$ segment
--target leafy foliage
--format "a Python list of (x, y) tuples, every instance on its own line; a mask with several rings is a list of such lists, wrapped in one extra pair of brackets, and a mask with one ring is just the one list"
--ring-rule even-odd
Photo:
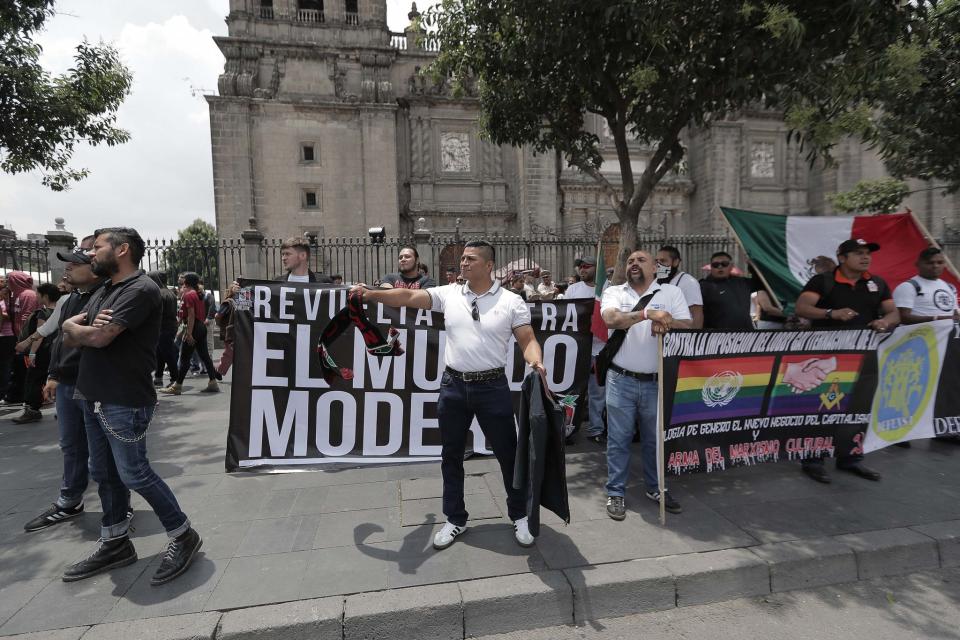
[(874, 129), (869, 137), (876, 143), (893, 175), (944, 180), (950, 192), (960, 191), (960, 61), (960, 0), (951, 0), (940, 4), (930, 17), (928, 34), (922, 46), (901, 47), (892, 61), (902, 69), (902, 82), (885, 84), (879, 87), (879, 104), (881, 108)]
[(219, 284), (219, 277), (217, 256), (218, 246), (218, 240), (215, 227), (202, 219), (196, 219), (188, 226), (178, 232), (178, 236), (166, 254), (166, 261), (165, 270), (170, 276), (168, 282), (175, 283), (175, 279), (178, 274), (190, 271), (200, 274), (207, 288), (216, 288)]
[(877, 180), (863, 180), (857, 183), (851, 191), (828, 195), (828, 199), (840, 213), (893, 213), (899, 208), (904, 199), (910, 192), (908, 185), (901, 180), (893, 178), (885, 178)]
[[(878, 71), (891, 64), (885, 52), (894, 44), (907, 45), (930, 3), (892, 0), (782, 0), (775, 2), (716, 0), (445, 0), (421, 19), (441, 51), (431, 70), (461, 91), (476, 84), (484, 133), (497, 144), (530, 145), (539, 152), (558, 150), (568, 162), (594, 178), (608, 196), (621, 224), (619, 269), (635, 243), (638, 213), (659, 181), (679, 164), (685, 153), (681, 135), (687, 126), (705, 126), (755, 105), (782, 109), (790, 115), (812, 156), (825, 156), (840, 134), (865, 131), (868, 113), (854, 108)], [(597, 114), (607, 121), (617, 151), (621, 184), (612, 184), (602, 171), (598, 137), (585, 124), (585, 114)], [(651, 148), (644, 170), (636, 176), (631, 168), (628, 135)]]
[(43, 173), (43, 185), (60, 192), (89, 174), (87, 169), (70, 167), (70, 161), (77, 143), (116, 145), (129, 140), (129, 133), (115, 126), (117, 110), (130, 90), (133, 75), (123, 65), (116, 50), (105, 44), (92, 45), (85, 40), (77, 48), (74, 67), (63, 74), (54, 76), (43, 69), (39, 62), (41, 48), (33, 39), (53, 13), (54, 0), (4, 0), (0, 5), (0, 170), (11, 174), (39, 170)]

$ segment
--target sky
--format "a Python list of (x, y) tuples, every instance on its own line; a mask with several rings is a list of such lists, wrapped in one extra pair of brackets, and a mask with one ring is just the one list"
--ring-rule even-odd
[[(89, 168), (90, 176), (63, 192), (55, 193), (42, 185), (40, 174), (0, 175), (0, 224), (24, 237), (29, 233), (45, 233), (55, 228), (54, 218), (63, 217), (66, 229), (81, 238), (97, 227), (123, 225), (136, 227), (145, 238), (174, 238), (177, 231), (199, 218), (214, 224), (214, 208), (208, 108), (202, 94), (216, 92), (217, 78), (223, 69), (223, 58), (211, 37), (228, 33), (224, 19), (229, 10), (227, 0), (57, 0), (57, 15), (48, 21), (37, 41), (43, 46), (42, 64), (51, 72), (62, 72), (71, 66), (76, 45), (85, 37), (92, 42), (100, 40), (114, 44), (134, 77), (132, 91), (118, 112), (118, 125), (131, 132), (131, 142), (115, 147), (78, 146), (71, 166)], [(400, 32), (408, 22), (409, 0), (387, 0), (389, 29)], [(437, 0), (418, 0), (421, 11)]]

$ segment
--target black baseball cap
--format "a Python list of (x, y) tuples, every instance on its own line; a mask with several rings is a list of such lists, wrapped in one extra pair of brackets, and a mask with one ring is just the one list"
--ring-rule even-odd
[(580, 267), (583, 263), (591, 266), (596, 266), (596, 258), (593, 256), (583, 256), (585, 257), (578, 258), (575, 262), (575, 266)]
[(874, 252), (880, 249), (880, 245), (873, 242), (868, 242), (861, 238), (856, 239), (849, 239), (840, 244), (837, 250), (837, 255), (844, 255), (852, 251), (865, 247), (869, 249), (869, 251)]
[(57, 252), (57, 258), (63, 262), (68, 262), (78, 264), (91, 264), (92, 260), (92, 257), (88, 255), (87, 250), (77, 248), (75, 251), (66, 254)]

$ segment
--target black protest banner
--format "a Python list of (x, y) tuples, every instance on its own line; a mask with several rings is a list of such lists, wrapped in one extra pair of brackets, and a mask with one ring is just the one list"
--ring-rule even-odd
[(935, 403), (933, 420), (934, 432), (934, 437), (943, 437), (960, 438), (960, 393), (956, 393), (960, 386), (960, 323), (955, 323), (947, 338), (944, 358), (940, 374), (938, 391)]
[(843, 330), (839, 331), (763, 331), (741, 332), (703, 331), (673, 331), (664, 338), (663, 416), (665, 472), (676, 475), (695, 472), (713, 472), (736, 466), (846, 454), (861, 451), (877, 381), (876, 334), (869, 330)]
[[(269, 469), (299, 465), (386, 463), (438, 460), (441, 450), (436, 407), (443, 365), (444, 328), (443, 315), (424, 310), (368, 305), (367, 317), (386, 334), (389, 327), (397, 328), (405, 354), (397, 357), (378, 357), (367, 353), (361, 334), (352, 327), (332, 345), (329, 353), (340, 367), (353, 369), (352, 380), (336, 378), (328, 385), (323, 378), (315, 346), (327, 321), (346, 305), (347, 289), (300, 283), (244, 281), (237, 305), (232, 397), (226, 459), (226, 470)], [(535, 335), (544, 349), (544, 362), (550, 374), (550, 385), (572, 412), (585, 391), (590, 369), (592, 299), (529, 303)], [(514, 340), (506, 371), (517, 410), (525, 363)], [(487, 450), (476, 420), (471, 428), (473, 451)]]

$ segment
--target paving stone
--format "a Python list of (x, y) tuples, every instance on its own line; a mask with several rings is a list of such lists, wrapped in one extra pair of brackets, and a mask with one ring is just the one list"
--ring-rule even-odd
[[(401, 504), (402, 523), (403, 527), (434, 523), (442, 523), (446, 521), (443, 511), (441, 498), (429, 498), (413, 500), (403, 500)], [(465, 496), (465, 502), (470, 521), (490, 519), (502, 519), (503, 515), (497, 503), (500, 499), (496, 499), (488, 493), (478, 493)]]
[(519, 630), (573, 623), (573, 598), (571, 588), (561, 571), (552, 571), (543, 573), (514, 575), (459, 582), (463, 602), (464, 630), (465, 637), (476, 637)]
[(289, 601), (298, 599), (302, 579), (312, 551), (284, 553), (232, 559), (205, 606), (205, 610), (219, 610)]
[(753, 596), (770, 592), (769, 570), (767, 564), (748, 551), (741, 549), (723, 550), (666, 557), (661, 560), (675, 577), (677, 593), (677, 606), (687, 606)]
[(354, 595), (346, 598), (344, 613), (344, 640), (381, 640), (385, 638), (416, 638), (420, 640), (445, 640), (463, 637), (463, 614), (459, 589), (455, 585), (445, 584), (409, 588)]
[(5, 640), (79, 640), (90, 627), (83, 626), (81, 627), (72, 627), (63, 629), (33, 632), (9, 636), (4, 636)]
[[(442, 497), (443, 485), (442, 478), (438, 477), (401, 479), (401, 497), (403, 501)], [(468, 495), (480, 493), (490, 493), (483, 475), (471, 475), (465, 477), (464, 486), (464, 494)]]
[(340, 639), (342, 635), (342, 620), (345, 600), (341, 597), (330, 597), (235, 610), (225, 613), (221, 620), (217, 640), (259, 640), (263, 638), (274, 640), (319, 640)]
[(668, 609), (676, 607), (676, 589), (673, 575), (659, 559), (644, 559), (618, 563), (567, 569), (563, 570), (573, 588), (575, 621), (579, 624), (585, 620), (594, 620)]
[(858, 577), (856, 557), (848, 546), (832, 538), (815, 539), (774, 543), (751, 547), (750, 551), (769, 564), (771, 591), (776, 592), (798, 589), (806, 589), (826, 585), (857, 581)]
[(13, 582), (0, 586), (0, 626), (4, 623), (44, 588), (52, 580), (47, 578)]
[(395, 481), (337, 486), (330, 487), (324, 501), (321, 513), (328, 513), (390, 507), (395, 507), (399, 505), (399, 483)]
[(132, 638), (139, 640), (213, 640), (221, 614), (217, 613), (194, 613), (196, 614), (178, 615), (125, 622), (119, 622), (94, 625), (84, 636), (85, 640), (128, 640)]
[(400, 509), (396, 507), (388, 508), (320, 514), (312, 544), (315, 549), (378, 543), (400, 539), (406, 534), (401, 530)]
[(960, 520), (952, 520), (950, 521), (912, 527), (910, 528), (937, 541), (941, 568), (960, 566)]
[(902, 574), (939, 567), (939, 557), (936, 540), (920, 533), (906, 528), (898, 528), (837, 536), (834, 538), (852, 548), (857, 557), (858, 575), (861, 580), (884, 576)]

